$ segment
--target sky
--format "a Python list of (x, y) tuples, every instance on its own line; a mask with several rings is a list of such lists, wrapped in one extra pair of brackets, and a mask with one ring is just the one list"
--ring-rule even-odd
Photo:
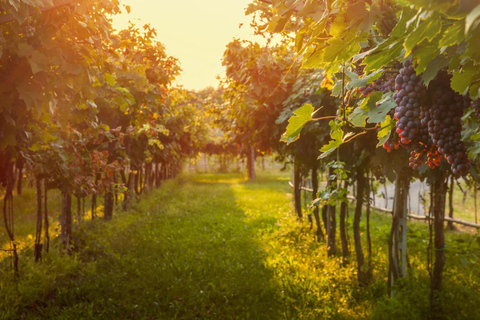
[[(121, 4), (131, 6), (131, 13), (119, 15), (114, 18), (114, 28), (119, 29), (127, 28), (129, 20), (142, 27), (146, 22), (156, 29), (158, 34), (157, 40), (164, 44), (167, 54), (179, 59), (183, 74), (177, 78), (176, 84), (188, 89), (199, 90), (209, 86), (218, 87), (217, 75), (223, 74), (224, 70), (221, 64), (221, 60), (227, 44), (235, 37), (262, 42), (262, 37), (253, 35), (253, 31), (250, 27), (251, 16), (245, 16), (244, 12), (250, 0), (121, 0)], [(239, 27), (243, 22), (243, 28)]]

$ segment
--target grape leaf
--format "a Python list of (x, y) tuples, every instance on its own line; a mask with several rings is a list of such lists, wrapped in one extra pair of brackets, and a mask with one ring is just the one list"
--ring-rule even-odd
[(322, 67), (322, 63), (324, 51), (320, 49), (317, 49), (309, 55), (307, 53), (305, 56), (302, 63), (302, 68), (308, 69), (311, 68), (320, 68)]
[(331, 139), (328, 144), (323, 146), (319, 151), (323, 152), (319, 157), (319, 159), (322, 159), (326, 157), (332, 153), (339, 147), (340, 147), (343, 142), (343, 137), (344, 131), (339, 128), (335, 128), (331, 134), (332, 141)]
[(390, 92), (379, 96), (382, 98), (378, 100), (372, 105), (370, 101), (369, 104), (370, 109), (368, 115), (369, 116), (368, 123), (380, 123), (385, 121), (387, 113), (396, 106), (396, 105), (393, 99), (393, 93)]
[(355, 88), (364, 87), (366, 84), (371, 83), (376, 80), (381, 76), (383, 72), (382, 70), (378, 70), (365, 76), (361, 78), (359, 78), (356, 74), (351, 72), (347, 73), (352, 80), (346, 86), (347, 90), (351, 90)]
[(414, 47), (426, 39), (430, 41), (437, 35), (441, 32), (441, 20), (437, 15), (432, 15), (429, 19), (424, 21), (420, 23), (420, 25), (416, 28), (409, 34), (405, 40), (404, 46), (406, 50), (405, 55), (406, 56), (410, 54)]
[(448, 59), (446, 59), (443, 55), (439, 55), (434, 59), (430, 61), (425, 71), (422, 76), (423, 82), (427, 87), (430, 82), (430, 81), (434, 79), (437, 74), (439, 70), (448, 65)]
[(453, 75), (451, 81), (451, 85), (452, 89), (461, 94), (466, 94), (469, 87), (472, 82), (473, 77), (478, 73), (478, 69), (474, 67), (471, 65), (470, 67), (466, 66), (462, 69), (463, 70), (453, 72)]
[(442, 39), (438, 42), (441, 47), (446, 47), (459, 44), (462, 42), (465, 37), (463, 24), (459, 21), (450, 26), (444, 31)]
[(285, 142), (289, 144), (295, 141), (299, 138), (301, 131), (305, 124), (312, 121), (312, 114), (315, 108), (310, 104), (306, 104), (301, 107), (294, 112), (294, 116), (290, 117), (288, 125), (286, 131), (282, 136), (281, 141)]
[(368, 97), (363, 100), (358, 108), (357, 108), (350, 114), (349, 119), (353, 125), (360, 127), (365, 126), (365, 122), (372, 123), (380, 123), (384, 121), (387, 113), (395, 106), (395, 104), (392, 98), (392, 93), (383, 94), (380, 92), (374, 92)]
[(377, 147), (379, 147), (383, 145), (387, 140), (391, 131), (395, 126), (395, 122), (391, 117), (387, 115), (385, 121), (381, 124), (381, 128), (378, 132), (377, 136), (379, 141), (377, 145)]
[(354, 126), (359, 127), (364, 127), (366, 123), (366, 121), (368, 117), (368, 112), (362, 108), (360, 107), (358, 107), (354, 109), (354, 110), (349, 116), (349, 120)]
[(423, 73), (426, 69), (429, 63), (438, 56), (439, 52), (439, 50), (436, 46), (430, 45), (426, 45), (428, 46), (422, 46), (418, 48), (415, 52), (415, 55), (414, 55), (417, 59), (418, 64), (415, 68), (416, 73), (419, 74)]
[(105, 80), (110, 86), (114, 86), (116, 84), (116, 80), (114, 76), (110, 73), (105, 73), (104, 78), (105, 76)]
[(369, 52), (365, 58), (363, 64), (366, 65), (365, 72), (367, 72), (378, 69), (384, 66), (401, 55), (403, 49), (401, 41), (394, 38), (390, 38), (385, 41)]

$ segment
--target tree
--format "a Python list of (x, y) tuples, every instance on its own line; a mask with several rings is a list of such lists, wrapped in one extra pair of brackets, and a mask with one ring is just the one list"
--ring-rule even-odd
[(281, 133), (275, 123), (283, 108), (282, 104), (289, 95), (298, 72), (298, 67), (295, 63), (289, 47), (285, 45), (268, 46), (262, 47), (256, 43), (251, 43), (235, 40), (228, 44), (222, 64), (226, 66), (226, 78), (224, 82), (225, 99), (231, 103), (228, 110), (230, 122), (231, 134), (236, 142), (242, 145), (247, 156), (249, 178), (254, 180), (255, 172), (254, 167), (256, 150), (267, 151), (278, 146)]

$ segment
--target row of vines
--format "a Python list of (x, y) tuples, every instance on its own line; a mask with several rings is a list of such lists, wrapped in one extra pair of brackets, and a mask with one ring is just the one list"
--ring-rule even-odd
[[(69, 252), (72, 245), (72, 231), (76, 223), (86, 218), (85, 198), (91, 198), (91, 220), (100, 215), (97, 208), (103, 200), (103, 219), (111, 219), (116, 205), (128, 209), (144, 190), (149, 190), (179, 173), (183, 161), (198, 151), (206, 136), (206, 127), (199, 121), (203, 98), (186, 90), (172, 86), (172, 82), (181, 70), (178, 61), (166, 54), (163, 45), (155, 40), (156, 31), (147, 25), (140, 28), (132, 24), (125, 30), (114, 30), (111, 18), (122, 10), (129, 11), (129, 6), (122, 7), (118, 1), (103, 0), (61, 1), (42, 0), (28, 1), (11, 0), (0, 2), (0, 184), (4, 189), (3, 218), (10, 242), (9, 248), (2, 249), (12, 254), (14, 274), (19, 277), (18, 249), (15, 233), (14, 195), (22, 194), (22, 183), (29, 181), (37, 190), (37, 221), (35, 237), (35, 261), (41, 260), (43, 253), (49, 251), (52, 219), (58, 210), (47, 207), (49, 190), (58, 189), (61, 194), (60, 237), (63, 250)], [(77, 202), (77, 215), (71, 213), (75, 198)]]
[[(325, 241), (328, 254), (332, 257), (341, 253), (344, 267), (355, 257), (357, 278), (360, 285), (368, 285), (373, 278), (372, 247), (370, 228), (371, 195), (374, 184), (389, 181), (395, 184), (394, 206), (388, 246), (389, 250), (388, 283), (393, 297), (407, 274), (407, 205), (410, 182), (416, 179), (427, 181), (430, 191), (429, 206), (426, 211), (431, 233), (427, 248), (429, 260), (428, 271), (431, 279), (430, 314), (431, 318), (442, 318), (442, 281), (446, 259), (444, 230), (447, 192), (451, 195), (455, 183), (477, 188), (479, 164), (480, 75), (479, 71), (480, 8), (475, 1), (383, 0), (357, 1), (353, 0), (333, 1), (254, 0), (245, 12), (253, 16), (251, 24), (258, 33), (270, 39), (265, 47), (247, 41), (233, 40), (227, 47), (223, 61), (226, 71), (221, 93), (226, 103), (214, 107), (215, 120), (229, 135), (229, 140), (250, 148), (250, 159), (256, 155), (275, 152), (281, 160), (290, 160), (294, 169), (293, 178), (295, 209), (299, 219), (304, 219), (301, 202), (301, 181), (309, 177), (312, 194), (311, 211), (307, 216), (319, 239)], [(346, 222), (348, 196), (353, 187), (355, 202), (353, 225), (353, 254), (349, 250)], [(328, 177), (326, 187), (319, 191), (319, 171)], [(360, 222), (366, 205), (366, 234), (360, 232)], [(249, 160), (249, 177), (255, 179), (254, 160)], [(340, 236), (340, 245), (336, 239), (338, 228)]]

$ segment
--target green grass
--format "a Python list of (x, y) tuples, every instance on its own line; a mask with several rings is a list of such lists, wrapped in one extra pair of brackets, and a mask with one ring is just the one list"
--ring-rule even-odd
[[(461, 219), (467, 221), (475, 222), (477, 219), (477, 223), (480, 222), (480, 213), (479, 209), (480, 203), (480, 192), (477, 192), (477, 217), (475, 217), (475, 206), (474, 191), (468, 187), (465, 183), (461, 182), (459, 183), (466, 192), (465, 195), (456, 183), (455, 185), (453, 195), (454, 218)], [(448, 201), (447, 204), (447, 211), (446, 215), (448, 215)]]
[[(54, 240), (52, 252), (38, 264), (34, 264), (31, 246), (25, 245), (21, 255), (21, 277), (15, 284), (9, 273), (8, 258), (0, 262), (0, 319), (379, 319), (424, 319), (428, 317), (429, 280), (426, 265), (427, 230), (424, 223), (410, 223), (408, 239), (410, 268), (403, 289), (399, 289), (396, 299), (389, 299), (386, 286), (387, 263), (386, 256), (390, 218), (382, 214), (372, 214), (374, 280), (368, 287), (359, 287), (356, 282), (354, 261), (346, 268), (340, 267), (340, 258), (326, 258), (325, 244), (314, 241), (313, 233), (306, 222), (297, 222), (292, 212), (292, 198), (288, 184), (289, 174), (262, 174), (256, 182), (248, 182), (242, 174), (204, 175), (184, 176), (166, 183), (128, 211), (117, 213), (112, 221), (85, 221), (76, 229), (74, 255), (61, 255)], [(480, 284), (480, 247), (475, 234), (447, 233), (447, 262), (445, 274), (444, 313), (447, 319), (480, 319), (478, 288)], [(32, 224), (34, 219), (24, 218), (25, 223)]]

